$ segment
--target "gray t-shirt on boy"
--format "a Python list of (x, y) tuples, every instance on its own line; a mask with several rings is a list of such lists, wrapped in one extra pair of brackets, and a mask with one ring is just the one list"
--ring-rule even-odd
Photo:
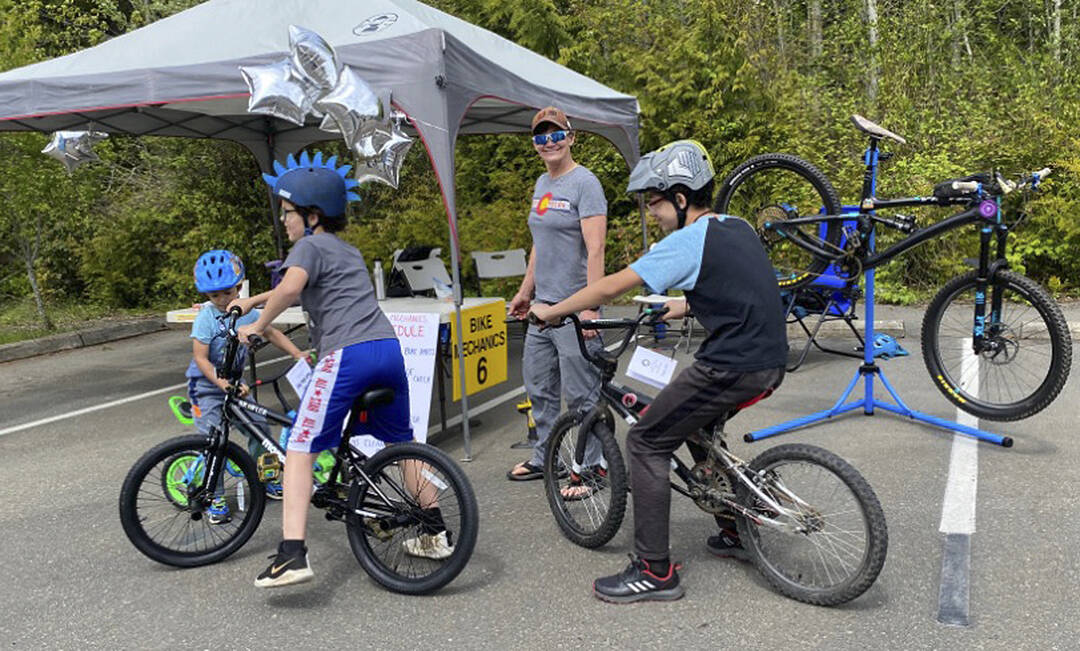
[(330, 233), (318, 233), (303, 237), (294, 244), (282, 268), (295, 266), (304, 269), (308, 275), (308, 281), (301, 293), (301, 302), (312, 322), (312, 340), (320, 356), (356, 343), (381, 339), (396, 338), (395, 332), (376, 302), (374, 290), (361, 253), (355, 248)]
[(601, 184), (595, 175), (583, 166), (578, 166), (554, 180), (546, 173), (537, 180), (528, 220), (536, 255), (534, 270), (536, 300), (551, 303), (559, 302), (587, 285), (587, 250), (581, 230), (580, 219), (597, 215), (606, 215), (607, 204)]

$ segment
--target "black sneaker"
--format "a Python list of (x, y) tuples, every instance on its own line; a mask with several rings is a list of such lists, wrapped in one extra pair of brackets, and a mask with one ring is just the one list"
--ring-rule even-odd
[(718, 557), (731, 558), (742, 561), (750, 561), (749, 554), (741, 544), (738, 534), (732, 530), (722, 529), (719, 534), (712, 536), (707, 539), (706, 546), (709, 552)]
[(665, 577), (661, 577), (651, 572), (647, 561), (630, 555), (631, 563), (625, 570), (618, 574), (594, 580), (594, 596), (604, 601), (615, 603), (629, 603), (642, 600), (660, 600), (664, 601), (677, 600), (685, 594), (680, 584), (676, 566), (672, 562)]
[(255, 586), (262, 588), (276, 587), (300, 583), (311, 580), (313, 573), (307, 559), (307, 550), (304, 546), (297, 552), (291, 555), (282, 551), (283, 543), (275, 556), (271, 556), (274, 560), (255, 580)]

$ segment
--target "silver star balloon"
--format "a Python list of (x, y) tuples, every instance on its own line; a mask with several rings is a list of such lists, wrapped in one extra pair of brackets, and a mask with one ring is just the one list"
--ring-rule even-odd
[(383, 112), (381, 102), (373, 89), (351, 68), (346, 66), (341, 72), (334, 87), (315, 103), (315, 107), (327, 115), (320, 128), (326, 131), (341, 133), (351, 148), (354, 142), (363, 136), (360, 132), (370, 129), (382, 116)]
[[(357, 155), (357, 164), (354, 177), (358, 182), (377, 181), (398, 189), (400, 171), (407, 153), (414, 142), (401, 130), (400, 123), (396, 122), (382, 122), (367, 135), (365, 139), (352, 148)], [(366, 155), (367, 149), (360, 149), (361, 145), (375, 149), (376, 154)]]
[(291, 60), (295, 71), (299, 76), (312, 85), (325, 91), (332, 89), (338, 81), (340, 67), (334, 50), (320, 35), (310, 30), (291, 24), (289, 30)]
[(70, 174), (79, 166), (86, 162), (101, 160), (93, 150), (94, 144), (108, 137), (107, 133), (92, 131), (57, 131), (52, 134), (50, 141), (41, 152), (55, 158), (62, 163)]
[(306, 114), (312, 109), (311, 100), (306, 93), (302, 84), (294, 75), (290, 59), (287, 58), (267, 65), (239, 66), (250, 91), (248, 112), (266, 114), (283, 119), (303, 127)]

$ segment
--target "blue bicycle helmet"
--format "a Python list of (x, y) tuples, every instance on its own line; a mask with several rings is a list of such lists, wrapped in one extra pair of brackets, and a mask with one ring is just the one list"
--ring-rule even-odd
[(342, 216), (349, 201), (357, 201), (361, 198), (351, 190), (360, 184), (355, 180), (346, 178), (351, 168), (351, 164), (336, 168), (336, 156), (332, 156), (324, 162), (322, 152), (316, 152), (313, 158), (304, 150), (300, 155), (299, 161), (291, 154), (287, 157), (285, 166), (276, 160), (273, 164), (276, 175), (265, 173), (261, 176), (271, 188), (273, 194), (299, 207), (316, 207), (327, 217), (332, 218)]
[(196, 287), (199, 292), (206, 293), (227, 290), (239, 285), (245, 277), (245, 268), (240, 258), (236, 255), (227, 250), (218, 249), (205, 252), (198, 258), (193, 271)]

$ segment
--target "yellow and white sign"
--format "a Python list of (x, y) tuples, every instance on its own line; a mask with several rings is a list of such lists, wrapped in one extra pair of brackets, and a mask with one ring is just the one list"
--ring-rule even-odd
[[(461, 315), (463, 328), (463, 348), (465, 357), (466, 391), (469, 396), (505, 381), (507, 376), (508, 341), (505, 321), (505, 301), (499, 301), (475, 307), (462, 309)], [(451, 318), (450, 346), (452, 351), (452, 397), (454, 401), (460, 400), (460, 371), (457, 354), (455, 319)]]

